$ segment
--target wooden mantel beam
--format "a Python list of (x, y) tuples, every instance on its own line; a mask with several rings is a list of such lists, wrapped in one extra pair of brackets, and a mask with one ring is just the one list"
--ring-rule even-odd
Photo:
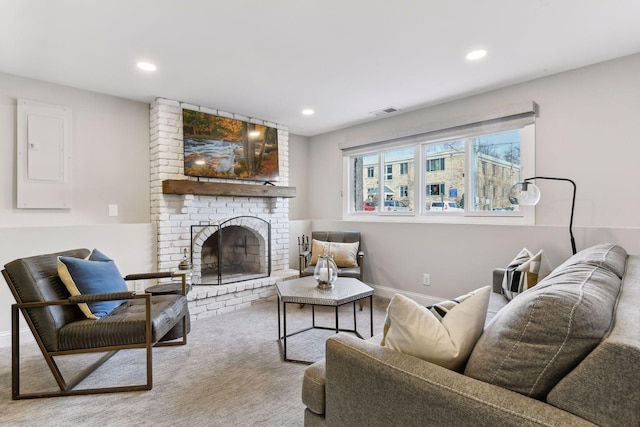
[(175, 194), (180, 195), (187, 194), (217, 196), (263, 197), (270, 198), (291, 198), (295, 197), (296, 187), (282, 186), (248, 184), (217, 182), (208, 182), (189, 180), (164, 180), (162, 183), (162, 190), (163, 194)]

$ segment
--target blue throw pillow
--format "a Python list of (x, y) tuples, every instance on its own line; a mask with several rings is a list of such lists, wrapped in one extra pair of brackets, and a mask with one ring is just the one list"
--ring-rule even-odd
[[(113, 260), (96, 249), (94, 249), (86, 259), (60, 256), (57, 263), (58, 274), (72, 296), (83, 294), (92, 294), (129, 291), (127, 286)], [(88, 318), (95, 319), (105, 316), (125, 301), (120, 299), (115, 301), (103, 301), (84, 304), (79, 304), (79, 307)]]

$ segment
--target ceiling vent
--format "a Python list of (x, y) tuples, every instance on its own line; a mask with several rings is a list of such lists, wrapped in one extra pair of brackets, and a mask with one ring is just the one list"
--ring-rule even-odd
[(369, 113), (379, 117), (381, 117), (395, 114), (401, 111), (400, 110), (400, 109), (393, 107), (388, 107), (383, 109), (371, 112)]

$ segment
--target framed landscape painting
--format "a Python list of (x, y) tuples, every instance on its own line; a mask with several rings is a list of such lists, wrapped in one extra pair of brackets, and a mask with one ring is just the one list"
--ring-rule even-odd
[(273, 181), (278, 179), (279, 174), (277, 129), (270, 127), (230, 118), (184, 109), (183, 114), (184, 172), (186, 176)]

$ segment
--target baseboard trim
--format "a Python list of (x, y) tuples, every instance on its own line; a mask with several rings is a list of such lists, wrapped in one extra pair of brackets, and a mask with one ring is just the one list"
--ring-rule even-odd
[(383, 286), (371, 285), (375, 290), (374, 294), (381, 297), (390, 299), (396, 294), (401, 294), (423, 305), (432, 305), (440, 302), (444, 300), (444, 298), (436, 297), (428, 295), (420, 294)]

